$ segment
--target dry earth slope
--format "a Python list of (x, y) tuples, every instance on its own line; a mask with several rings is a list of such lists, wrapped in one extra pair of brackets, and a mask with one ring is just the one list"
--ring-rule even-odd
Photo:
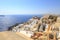
[(28, 38), (28, 39), (27, 38), (27, 37), (22, 34), (21, 34), (17, 32), (18, 33), (14, 32), (0, 32), (0, 40), (30, 40), (32, 40)]

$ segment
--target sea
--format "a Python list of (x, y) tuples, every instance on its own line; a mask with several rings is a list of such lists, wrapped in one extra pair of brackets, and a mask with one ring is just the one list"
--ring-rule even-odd
[(35, 16), (42, 17), (42, 15), (0, 15), (0, 33), (2, 31), (6, 31), (9, 27), (15, 25), (17, 23), (21, 24), (22, 23), (26, 22), (30, 19)]

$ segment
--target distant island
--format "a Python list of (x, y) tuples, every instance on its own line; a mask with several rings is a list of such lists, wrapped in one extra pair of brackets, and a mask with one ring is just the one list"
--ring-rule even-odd
[(0, 17), (5, 17), (5, 15), (0, 15)]

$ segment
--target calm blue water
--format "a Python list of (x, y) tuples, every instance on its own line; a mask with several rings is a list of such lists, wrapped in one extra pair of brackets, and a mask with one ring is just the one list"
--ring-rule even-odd
[[(27, 21), (34, 16), (38, 16), (38, 15), (3, 15), (5, 16), (0, 16), (0, 31), (4, 31), (8, 29), (8, 27), (9, 27), (17, 23), (22, 23)], [(39, 15), (39, 17), (41, 17), (41, 15)]]

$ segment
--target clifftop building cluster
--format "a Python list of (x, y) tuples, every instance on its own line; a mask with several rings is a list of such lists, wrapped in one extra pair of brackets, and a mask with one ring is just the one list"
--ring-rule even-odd
[(40, 18), (36, 16), (27, 21), (26, 23), (20, 24), (16, 26), (11, 29), (12, 32), (19, 32), (27, 36), (28, 37), (30, 37), (35, 40), (35, 39), (38, 40), (60, 40), (60, 17), (55, 15), (46, 15)]

